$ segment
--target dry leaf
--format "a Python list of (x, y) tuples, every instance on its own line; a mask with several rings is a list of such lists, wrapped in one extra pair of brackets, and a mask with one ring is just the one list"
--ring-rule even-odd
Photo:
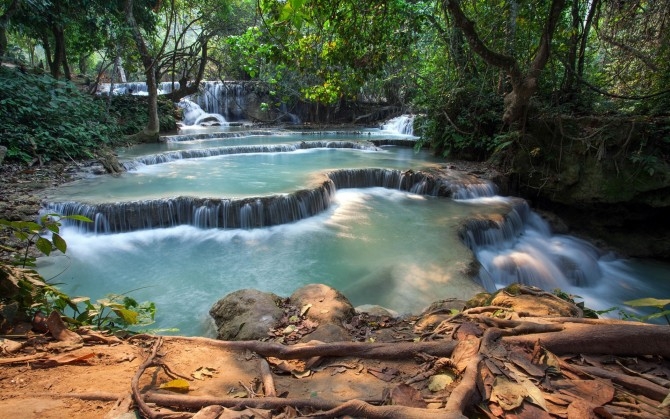
[(614, 396), (615, 391), (613, 386), (609, 380), (600, 379), (598, 380), (555, 380), (553, 383), (555, 387), (571, 393), (587, 402), (597, 406), (603, 405), (611, 401)]
[(463, 372), (472, 358), (478, 354), (481, 340), (473, 335), (467, 335), (463, 340), (459, 340), (452, 354), (451, 358), (458, 371)]
[(491, 396), (491, 400), (496, 402), (505, 410), (513, 410), (520, 406), (523, 402), (524, 398), (528, 396), (526, 389), (520, 384), (510, 381), (503, 377), (496, 377), (494, 382)]
[(389, 368), (385, 368), (381, 370), (374, 369), (372, 368), (368, 368), (367, 372), (379, 379), (388, 382), (392, 381), (397, 373), (398, 375), (398, 371), (394, 369)]
[(305, 315), (309, 310), (312, 306), (312, 304), (311, 303), (302, 307), (301, 310), (300, 315), (301, 317)]
[(296, 378), (305, 378), (309, 377), (312, 373), (312, 371), (310, 370), (302, 371), (294, 370), (290, 373)]
[(166, 390), (183, 393), (189, 392), (189, 384), (187, 380), (181, 379), (176, 379), (165, 383), (161, 384), (159, 388)]
[(393, 405), (398, 405), (417, 408), (426, 408), (427, 405), (422, 396), (420, 392), (414, 388), (408, 385), (404, 384), (400, 384), (392, 390), (390, 395)]
[(567, 409), (567, 413), (568, 419), (597, 419), (597, 417), (593, 410), (594, 406), (580, 399), (576, 399), (569, 405)]
[(59, 357), (44, 359), (46, 360), (40, 360), (32, 364), (34, 368), (47, 368), (76, 363), (78, 362), (82, 362), (88, 359), (95, 357), (95, 353), (91, 352), (83, 355), (67, 354)]
[(214, 374), (218, 372), (215, 368), (205, 367), (199, 367), (196, 371), (191, 374), (195, 379), (202, 380), (206, 377), (212, 378)]
[(670, 406), (670, 393), (668, 393), (668, 394), (663, 401), (658, 407), (659, 408), (664, 408)]
[(431, 377), (428, 383), (428, 389), (432, 392), (437, 392), (443, 390), (448, 386), (454, 381), (453, 377), (447, 374), (439, 374)]

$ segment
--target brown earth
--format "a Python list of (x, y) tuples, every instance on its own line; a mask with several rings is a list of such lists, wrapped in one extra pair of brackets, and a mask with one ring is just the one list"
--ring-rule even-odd
[(421, 316), (399, 319), (358, 313), (344, 326), (351, 333), (350, 341), (326, 342), (309, 341), (313, 325), (306, 330), (299, 325), (287, 334), (279, 324), (264, 341), (223, 341), (204, 338), (138, 335), (121, 339), (85, 329), (74, 333), (63, 328), (57, 313), (48, 319), (50, 334), (15, 333), (2, 339), (3, 354), (0, 358), (0, 409), (3, 417), (42, 418), (99, 418), (144, 417), (242, 417), (285, 418), (315, 415), (319, 417), (420, 418), (430, 417), (589, 418), (605, 417), (658, 418), (670, 417), (669, 399), (670, 383), (670, 327), (611, 320), (558, 317), (565, 309), (574, 310), (556, 297), (531, 288), (516, 288), (517, 296), (510, 294), (497, 301), (519, 298), (525, 305), (476, 307), (454, 313), (438, 306)]

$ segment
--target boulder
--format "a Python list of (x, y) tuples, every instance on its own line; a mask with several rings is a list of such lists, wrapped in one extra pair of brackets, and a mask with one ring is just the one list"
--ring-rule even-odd
[(315, 321), (321, 324), (330, 323), (339, 325), (350, 320), (355, 314), (355, 310), (353, 306), (345, 296), (337, 290), (324, 284), (310, 284), (296, 290), (290, 297), (291, 304), (301, 307), (311, 304), (310, 310), (306, 314), (308, 319)]
[(345, 296), (337, 290), (324, 284), (310, 284), (296, 290), (289, 299), (292, 305), (299, 307), (304, 307), (311, 305), (305, 315), (307, 319), (317, 322), (319, 325), (316, 330), (302, 339), (304, 342), (312, 340), (316, 340), (324, 342), (347, 341), (351, 339), (348, 330), (344, 328), (343, 323), (350, 321), (355, 314), (355, 310), (353, 306)]
[(514, 295), (504, 292), (498, 292), (491, 301), (489, 305), (512, 308), (515, 313), (526, 313), (525, 316), (540, 317), (583, 317), (583, 313), (581, 309), (574, 304), (559, 298), (549, 293), (527, 294), (521, 293)]
[(210, 316), (214, 319), (217, 330), (217, 339), (224, 340), (255, 340), (267, 337), (269, 331), (282, 317), (283, 311), (279, 306), (283, 300), (277, 295), (252, 289), (242, 289), (229, 294), (215, 303), (209, 311)]

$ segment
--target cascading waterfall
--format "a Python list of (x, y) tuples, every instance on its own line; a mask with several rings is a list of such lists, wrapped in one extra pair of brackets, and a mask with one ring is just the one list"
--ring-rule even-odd
[[(114, 83), (114, 95), (122, 95), (129, 94), (142, 96), (148, 94), (147, 86), (145, 82), (129, 82), (125, 83)], [(166, 94), (173, 91), (173, 82), (161, 82), (158, 86), (158, 94)], [(101, 83), (99, 87), (98, 93), (109, 94), (110, 87), (110, 83)], [(174, 82), (174, 90), (179, 89), (179, 82)]]
[[(489, 292), (514, 282), (539, 286), (548, 291), (557, 288), (583, 296), (588, 307), (602, 309), (635, 297), (670, 293), (670, 289), (654, 284), (653, 292), (631, 264), (574, 237), (552, 234), (546, 222), (522, 199), (498, 196), (494, 184), (460, 172), (444, 169), (398, 170), (409, 167), (424, 167), (407, 158), (413, 151), (377, 151), (389, 142), (366, 137), (360, 141), (301, 141), (292, 144), (264, 143), (265, 139), (242, 140), (261, 144), (197, 149), (200, 140), (255, 135), (266, 136), (272, 133), (261, 130), (167, 137), (161, 148), (171, 147), (184, 149), (144, 156), (127, 163), (128, 168), (138, 167), (132, 176), (122, 177), (143, 186), (158, 180), (157, 174), (205, 179), (217, 187), (209, 189), (172, 188), (185, 196), (198, 189), (205, 197), (178, 196), (173, 198), (143, 199), (149, 196), (168, 196), (143, 187), (140, 195), (114, 185), (104, 184), (99, 194), (79, 184), (67, 202), (54, 202), (45, 206), (44, 212), (87, 215), (94, 222), (64, 226), (73, 259), (79, 258), (69, 280), (76, 283), (75, 277), (94, 275), (113, 290), (159, 283), (171, 291), (143, 296), (161, 305), (162, 328), (176, 325), (173, 299), (186, 291), (183, 278), (199, 278), (187, 286), (199, 295), (187, 296), (199, 310), (215, 298), (240, 287), (240, 277), (247, 287), (272, 288), (282, 281), (281, 296), (305, 281), (329, 283), (363, 303), (375, 303), (412, 313), (435, 299), (482, 291), (471, 279), (470, 263), (474, 254), (481, 265), (477, 279)], [(262, 165), (275, 178), (300, 165), (300, 187), (273, 187), (250, 193), (246, 186), (268, 181), (250, 170)], [(106, 266), (117, 266), (132, 259), (133, 268), (121, 273), (106, 273)], [(216, 157), (199, 162), (185, 159), (251, 153), (249, 159)], [(242, 183), (247, 194), (222, 185), (232, 177), (234, 184)], [(309, 150), (333, 147), (357, 149), (363, 152)], [(178, 326), (187, 330), (196, 320), (190, 317)], [(125, 197), (130, 202), (106, 203), (115, 196)], [(322, 163), (310, 165), (320, 155), (328, 155)], [(365, 155), (360, 167), (352, 161)], [(74, 202), (84, 195), (90, 202)], [(213, 197), (221, 190), (227, 198)], [(346, 167), (339, 158), (347, 154)], [(224, 165), (223, 176), (214, 175)], [(421, 164), (430, 160), (425, 152)], [(243, 178), (248, 167), (250, 180)], [(165, 166), (148, 166), (173, 161)], [(183, 262), (194, 259), (196, 266)], [(100, 195), (103, 203), (94, 204)]]
[(236, 82), (206, 81), (201, 83), (202, 91), (195, 95), (191, 96), (191, 100), (197, 104), (206, 112), (210, 114), (218, 114), (223, 116), (229, 122), (242, 120), (246, 119), (245, 111), (246, 107), (246, 89), (244, 83)]
[[(424, 195), (448, 197), (461, 194), (467, 195), (481, 187), (479, 182), (469, 177), (456, 177), (449, 179), (431, 173), (372, 168), (368, 169), (345, 169), (328, 172), (316, 187), (288, 194), (238, 199), (226, 199), (179, 197), (129, 202), (94, 204), (75, 202), (54, 202), (46, 205), (45, 212), (66, 215), (82, 214), (94, 222), (86, 223), (67, 220), (66, 225), (76, 224), (81, 230), (99, 233), (116, 233), (148, 229), (173, 227), (180, 225), (191, 225), (201, 228), (257, 228), (290, 223), (313, 216), (326, 210), (331, 204), (336, 189), (382, 187)], [(471, 192), (461, 192), (464, 188)]]
[(183, 111), (183, 117), (182, 122), (186, 125), (190, 126), (195, 125), (203, 125), (205, 122), (209, 125), (226, 125), (227, 123), (226, 119), (221, 115), (214, 113), (209, 113), (205, 111), (197, 104), (188, 99), (184, 98), (179, 101), (178, 105)]
[(401, 115), (388, 121), (381, 126), (381, 131), (387, 131), (404, 135), (413, 136), (413, 126), (415, 115)]
[(379, 148), (371, 143), (364, 142), (342, 141), (304, 141), (299, 143), (289, 144), (261, 145), (233, 146), (198, 149), (188, 149), (158, 154), (146, 155), (124, 163), (123, 165), (126, 170), (131, 170), (135, 169), (140, 165), (152, 165), (165, 163), (177, 160), (208, 157), (237, 154), (262, 153), (284, 153), (310, 149), (325, 148), (351, 149), (373, 151), (379, 151)]

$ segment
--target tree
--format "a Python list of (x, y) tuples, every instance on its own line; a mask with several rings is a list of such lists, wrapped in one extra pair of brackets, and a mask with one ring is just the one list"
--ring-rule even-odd
[(413, 4), (402, 0), (386, 1), (377, 0), (368, 2), (321, 0), (312, 1), (294, 0), (285, 1), (267, 0), (259, 3), (263, 26), (250, 29), (244, 36), (237, 39), (237, 51), (251, 50), (257, 55), (247, 54), (249, 58), (245, 64), (248, 74), (257, 76), (262, 66), (276, 69), (268, 75), (268, 79), (283, 86), (286, 92), (299, 92), (300, 99), (315, 103), (313, 119), (319, 119), (318, 112), (320, 105), (338, 105), (344, 101), (356, 98), (364, 85), (383, 73), (386, 64), (399, 62), (411, 52), (411, 46), (417, 35), (418, 21)]
[(0, 14), (0, 64), (3, 58), (6, 54), (8, 44), (7, 37), (7, 28), (12, 17), (18, 11), (21, 4), (21, 0), (6, 0), (1, 3), (2, 9), (2, 14)]
[(537, 91), (539, 78), (549, 59), (551, 48), (551, 43), (565, 5), (566, 0), (552, 0), (549, 10), (546, 16), (536, 51), (532, 60), (525, 71), (514, 56), (492, 50), (481, 39), (475, 28), (475, 22), (469, 19), (464, 13), (458, 0), (442, 0), (442, 8), (446, 18), (454, 19), (452, 23), (462, 31), (468, 44), (472, 50), (488, 64), (499, 68), (505, 72), (509, 78), (511, 89), (505, 96), (505, 108), (502, 121), (509, 124), (521, 119), (532, 95)]
[[(156, 73), (156, 61), (149, 49), (135, 17), (134, 0), (125, 0), (124, 5), (124, 10), (125, 20), (131, 32), (134, 41), (137, 47), (144, 69), (148, 94), (148, 113), (149, 119), (146, 127), (140, 132), (135, 135), (135, 139), (141, 142), (157, 142), (159, 138), (160, 124), (158, 116), (158, 102), (157, 104), (158, 93)], [(166, 45), (164, 41), (161, 50)]]

